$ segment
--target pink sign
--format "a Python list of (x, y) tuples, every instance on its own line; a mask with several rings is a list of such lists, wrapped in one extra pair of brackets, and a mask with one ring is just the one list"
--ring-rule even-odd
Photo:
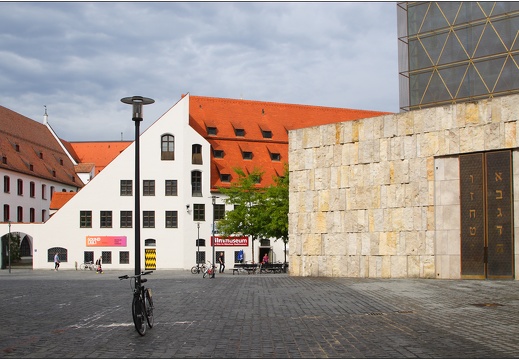
[(248, 237), (246, 236), (240, 236), (222, 237), (216, 236), (211, 238), (212, 239), (211, 246), (244, 246), (248, 246)]
[(127, 240), (126, 236), (86, 236), (86, 246), (89, 247), (127, 247)]

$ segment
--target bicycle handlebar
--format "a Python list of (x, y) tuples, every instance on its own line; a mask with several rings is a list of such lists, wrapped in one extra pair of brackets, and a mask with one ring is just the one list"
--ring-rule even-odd
[[(153, 273), (153, 271), (144, 271), (146, 272), (141, 272), (141, 274), (131, 276), (127, 275), (119, 276), (118, 278), (121, 280), (125, 279), (136, 278)], [(147, 279), (142, 279), (141, 282), (146, 282), (142, 280), (146, 280)]]

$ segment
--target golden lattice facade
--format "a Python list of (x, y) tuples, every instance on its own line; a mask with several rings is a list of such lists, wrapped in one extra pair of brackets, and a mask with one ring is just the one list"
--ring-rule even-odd
[(519, 93), (519, 2), (406, 2), (397, 4), (398, 14), (400, 101), (400, 110), (412, 110), (436, 106), (476, 100), (515, 93)]

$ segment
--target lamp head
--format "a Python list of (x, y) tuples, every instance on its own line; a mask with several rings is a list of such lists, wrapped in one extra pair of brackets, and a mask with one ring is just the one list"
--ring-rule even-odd
[(135, 122), (137, 120), (142, 121), (143, 117), (142, 113), (143, 109), (142, 110), (143, 105), (153, 104), (155, 102), (153, 99), (140, 96), (132, 96), (134, 97), (130, 97), (122, 98), (121, 101), (122, 102), (126, 104), (129, 104), (133, 106), (133, 113), (132, 118)]

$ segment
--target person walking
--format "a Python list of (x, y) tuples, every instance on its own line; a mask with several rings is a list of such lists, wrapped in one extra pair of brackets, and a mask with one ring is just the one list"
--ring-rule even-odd
[(219, 273), (223, 273), (225, 269), (224, 257), (224, 253), (222, 252), (221, 252), (218, 258), (218, 261), (220, 265), (219, 272)]
[(96, 261), (96, 273), (103, 273), (102, 268), (102, 256), (100, 256)]
[(55, 268), (53, 269), (56, 271), (58, 271), (60, 264), (59, 253), (56, 253), (54, 257)]

